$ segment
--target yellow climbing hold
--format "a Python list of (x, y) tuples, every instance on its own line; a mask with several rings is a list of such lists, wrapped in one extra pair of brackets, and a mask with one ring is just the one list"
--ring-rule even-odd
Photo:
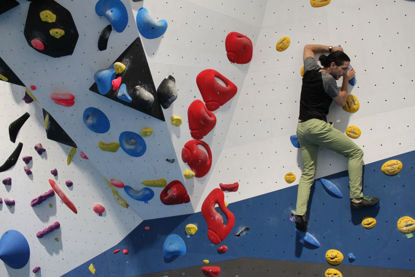
[(120, 146), (121, 145), (117, 142), (106, 143), (101, 141), (98, 144), (98, 146), (101, 150), (111, 152), (117, 152)]
[(207, 259), (204, 259), (203, 262), (205, 264), (209, 264), (211, 262)]
[(91, 263), (88, 268), (90, 272), (94, 275), (96, 271), (94, 265)]
[(405, 234), (407, 234), (411, 233), (415, 231), (415, 220), (412, 218), (408, 216), (404, 216), (400, 218), (397, 223), (397, 227), (399, 231)]
[(359, 110), (360, 106), (359, 100), (358, 99), (355, 95), (349, 94), (346, 99), (346, 103), (344, 107), (343, 105), (343, 109), (347, 112), (352, 113), (354, 113)]
[(186, 234), (191, 235), (195, 235), (195, 234), (198, 230), (198, 229), (197, 225), (193, 224), (187, 224), (185, 228)]
[(58, 39), (64, 35), (65, 35), (65, 31), (62, 29), (58, 28), (54, 28), (49, 30), (50, 35)]
[(123, 63), (119, 62), (115, 62), (113, 66), (114, 70), (115, 70), (116, 74), (120, 74), (124, 72), (126, 68), (126, 67)]
[(296, 175), (292, 172), (287, 172), (289, 173), (285, 174), (285, 178), (284, 176), (286, 182), (289, 183), (291, 183), (295, 181), (296, 179)]
[(179, 126), (182, 124), (182, 118), (179, 116), (173, 116), (169, 117), (171, 118), (171, 124), (178, 127)]
[(8, 80), (9, 79), (5, 76), (1, 74), (0, 75), (0, 80), (7, 82)]
[(28, 88), (25, 88), (26, 93), (35, 101), (38, 102), (38, 100), (36, 98), (31, 92)]
[(347, 133), (345, 134), (351, 138), (355, 138), (353, 139), (359, 138), (361, 134), (361, 131), (357, 126), (351, 125), (349, 126), (348, 126), (345, 132)]
[(276, 50), (280, 52), (285, 50), (289, 47), (290, 43), (290, 38), (286, 36), (287, 37), (283, 37), (277, 42), (276, 46)]
[(325, 277), (343, 277), (342, 273), (338, 270), (333, 268), (330, 268), (325, 271)]
[(195, 175), (196, 174), (192, 171), (187, 169), (184, 171), (184, 177), (188, 179), (193, 178)]
[(43, 22), (54, 23), (56, 20), (56, 15), (52, 12), (49, 10), (44, 10), (40, 12), (40, 17)]
[(72, 159), (75, 154), (77, 150), (77, 148), (73, 147), (69, 152), (67, 158), (67, 165), (69, 165), (71, 163)]
[(141, 136), (151, 136), (153, 133), (153, 129), (151, 128), (143, 128), (140, 133)]
[(387, 175), (395, 175), (399, 173), (402, 169), (403, 165), (401, 161), (397, 160), (389, 160), (382, 165), (381, 170), (381, 171)]
[(343, 260), (344, 259), (343, 254), (339, 251), (335, 249), (329, 249), (326, 253), (325, 255), (327, 262), (331, 264), (332, 265), (339, 265)]
[(304, 66), (302, 66), (300, 70), (300, 73), (303, 78), (304, 75)]
[(53, 204), (51, 203), (49, 203), (49, 207), (52, 208), (53, 208)]
[(128, 204), (125, 199), (124, 199), (120, 196), (118, 192), (113, 185), (109, 182), (107, 178), (104, 178), (106, 183), (111, 189), (113, 197), (117, 203), (121, 206), (125, 208), (128, 208), (129, 205)]
[(320, 7), (328, 5), (331, 1), (332, 0), (310, 0), (310, 3), (312, 7)]
[(376, 219), (371, 217), (367, 217), (363, 219), (361, 223), (362, 227), (367, 228), (365, 229), (370, 229), (374, 227), (375, 227), (376, 223)]
[(56, 237), (53, 239), (57, 242), (59, 242), (59, 239), (60, 238)]
[(44, 120), (44, 126), (45, 130), (48, 130), (50, 122), (50, 115), (47, 113)]
[(164, 187), (168, 184), (167, 183), (166, 179), (162, 178), (160, 179), (150, 180), (146, 180), (142, 181), (142, 184), (146, 186), (155, 187)]

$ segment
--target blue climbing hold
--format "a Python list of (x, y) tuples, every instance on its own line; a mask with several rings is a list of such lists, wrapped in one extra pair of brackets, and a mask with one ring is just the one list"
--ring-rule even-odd
[(116, 74), (115, 70), (112, 65), (110, 68), (101, 70), (95, 73), (94, 77), (95, 83), (96, 83), (98, 88), (98, 92), (102, 95), (104, 95), (108, 93), (112, 88), (112, 80), (116, 78)]
[(293, 146), (297, 148), (300, 148), (300, 144), (298, 140), (297, 135), (291, 135), (290, 138), (290, 140)]
[[(353, 78), (349, 80), (349, 84), (352, 86), (355, 86), (356, 80), (356, 79), (354, 76)], [(348, 69), (351, 69), (353, 67), (349, 65)]]
[(152, 39), (157, 38), (163, 35), (167, 29), (168, 25), (166, 20), (162, 19), (157, 22), (154, 21), (154, 20), (149, 14), (148, 10), (145, 8), (140, 8), (138, 12), (136, 17), (136, 21), (138, 29), (142, 36), (148, 39)]
[(166, 259), (170, 259), (176, 256), (183, 256), (186, 254), (187, 250), (186, 245), (184, 241), (179, 235), (175, 234), (171, 234), (169, 235), (168, 235), (163, 245), (163, 250), (164, 256)]
[(119, 0), (99, 0), (95, 7), (96, 14), (100, 16), (105, 16), (111, 24), (114, 29), (118, 32), (123, 32), (126, 27), (128, 23), (128, 13), (126, 8), (123, 3)]
[(319, 242), (311, 233), (307, 232), (303, 232), (296, 230), (298, 237), (299, 237), (299, 241), (303, 244), (308, 244), (316, 248), (318, 248), (320, 247), (320, 243)]
[(355, 255), (354, 255), (351, 251), (348, 255), (349, 262), (354, 262), (356, 259)]
[(136, 200), (145, 202), (146, 203), (154, 197), (154, 192), (152, 189), (148, 188), (143, 188), (139, 190), (137, 190), (133, 188), (130, 186), (126, 185), (125, 187), (124, 185), (124, 191), (125, 191), (127, 195)]
[(143, 155), (146, 151), (146, 144), (143, 138), (138, 134), (133, 132), (127, 131), (120, 133), (119, 140), (119, 142), (122, 149), (129, 155), (135, 157), (139, 157)]
[(30, 250), (29, 245), (26, 239), (23, 234), (18, 231), (14, 230), (7, 230), (2, 236), (0, 240), (0, 259), (9, 266), (15, 269), (23, 268), (27, 263), (29, 259), (30, 255)]
[(339, 188), (332, 182), (326, 179), (322, 178), (321, 177), (320, 181), (323, 185), (326, 191), (331, 195), (338, 198), (342, 198), (343, 196), (343, 195)]
[(126, 85), (123, 82), (120, 87), (118, 91), (117, 98), (123, 101), (130, 103), (132, 102), (132, 98), (130, 96), (127, 91)]
[(83, 116), (83, 120), (86, 126), (92, 131), (98, 133), (103, 133), (107, 132), (110, 128), (110, 124), (109, 120), (105, 114), (100, 110), (91, 106), (84, 111)]

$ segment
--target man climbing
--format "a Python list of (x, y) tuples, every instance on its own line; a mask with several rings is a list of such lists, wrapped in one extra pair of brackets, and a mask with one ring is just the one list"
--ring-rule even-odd
[[(363, 155), (363, 151), (343, 133), (333, 127), (332, 123), (327, 123), (327, 116), (332, 100), (341, 107), (345, 105), (348, 92), (348, 81), (354, 77), (355, 73), (353, 69), (348, 69), (351, 60), (343, 51), (342, 47), (336, 47), (320, 45), (305, 45), (303, 54), (304, 66), (304, 73), (302, 85), (300, 104), (300, 111), (297, 128), (297, 135), (300, 145), (303, 167), (302, 174), (298, 188), (295, 218), (296, 228), (304, 233), (307, 229), (307, 219), (306, 214), (311, 188), (314, 182), (318, 152), (320, 146), (330, 149), (348, 158), (348, 164), (350, 195), (350, 205), (352, 209), (357, 209), (374, 206), (379, 202), (379, 198), (363, 196), (362, 189)], [(319, 59), (323, 69), (319, 66), (315, 58), (315, 53), (329, 52), (329, 55), (321, 55)], [(336, 81), (342, 77), (342, 86), (338, 89)]]

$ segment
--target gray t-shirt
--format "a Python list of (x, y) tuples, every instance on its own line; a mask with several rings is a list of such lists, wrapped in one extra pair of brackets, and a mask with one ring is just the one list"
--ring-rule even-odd
[[(333, 98), (339, 95), (339, 89), (336, 82), (335, 78), (333, 76), (326, 72), (320, 72), (322, 73), (322, 77), (323, 85), (325, 91), (329, 96)], [(310, 56), (311, 57), (307, 57), (304, 61), (304, 74), (308, 71), (313, 70), (317, 70), (321, 69), (316, 60), (316, 59)]]

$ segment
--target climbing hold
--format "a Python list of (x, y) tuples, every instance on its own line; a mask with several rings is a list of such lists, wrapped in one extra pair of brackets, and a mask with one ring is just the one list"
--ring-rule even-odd
[(119, 140), (119, 142), (122, 149), (129, 155), (135, 157), (139, 157), (143, 155), (146, 151), (146, 144), (143, 138), (139, 135), (133, 132), (127, 131), (120, 133)]
[(93, 264), (91, 263), (88, 268), (90, 272), (94, 275), (96, 271), (96, 270)]
[(93, 211), (98, 214), (101, 215), (105, 212), (105, 208), (102, 204), (98, 203), (95, 203), (93, 206)]
[(165, 109), (169, 108), (172, 103), (177, 99), (177, 91), (176, 87), (175, 78), (170, 75), (162, 81), (157, 89), (157, 97), (161, 106)]
[(130, 103), (132, 102), (132, 99), (130, 95), (129, 95), (127, 91), (126, 84), (123, 83), (119, 88), (118, 92), (117, 93), (117, 98), (125, 102)]
[(101, 51), (106, 50), (109, 38), (112, 31), (112, 27), (111, 25), (107, 25), (101, 32), (101, 33), (98, 40), (98, 49)]
[(3, 172), (9, 169), (15, 165), (18, 159), (22, 149), (23, 145), (22, 143), (19, 143), (15, 150), (12, 153), (4, 163), (0, 167), (0, 172)]
[(56, 15), (52, 12), (49, 10), (44, 10), (42, 11), (41, 11), (39, 15), (40, 15), (41, 21), (49, 23), (54, 23), (56, 20)]
[(239, 229), (235, 234), (235, 236), (239, 237), (246, 234), (248, 230), (249, 232), (250, 228), (251, 227), (245, 226), (244, 226), (240, 228)]
[(343, 196), (343, 195), (339, 188), (332, 182), (326, 179), (322, 178), (321, 177), (320, 181), (324, 187), (327, 192), (331, 195), (338, 198), (342, 198)]
[(179, 235), (175, 234), (169, 234), (164, 242), (163, 247), (164, 258), (166, 259), (170, 259), (177, 256), (183, 256), (186, 254), (187, 250), (186, 245), (184, 241)]
[[(189, 165), (189, 166), (195, 174), (195, 176), (199, 178), (205, 176), (209, 171), (211, 167), (212, 159), (212, 155), (211, 150), (208, 144), (202, 141), (198, 140), (189, 140), (184, 146), (182, 150), (182, 160)], [(203, 150), (198, 146), (202, 146), (205, 150)]]
[(109, 120), (105, 114), (100, 110), (96, 108), (92, 107), (86, 108), (83, 114), (83, 120), (88, 129), (89, 129), (94, 132), (99, 133), (103, 133), (107, 132), (110, 128), (110, 124)]
[(171, 124), (178, 127), (182, 124), (182, 120), (180, 116), (172, 116), (170, 118), (171, 120)]
[(33, 98), (35, 97), (30, 96), (32, 95), (27, 92), (30, 91), (26, 88), (25, 94), (22, 98), (23, 101), (27, 104), (31, 103), (31, 101), (32, 103), (34, 99)]
[(329, 249), (326, 253), (325, 255), (327, 262), (331, 264), (332, 265), (340, 265), (343, 260), (343, 254), (339, 251), (335, 249)]
[(37, 143), (34, 147), (35, 151), (40, 155), (42, 155), (45, 151), (46, 153), (46, 151), (45, 147), (44, 149), (41, 143)]
[(330, 268), (325, 271), (325, 277), (343, 277), (342, 273), (338, 270), (333, 268)]
[(403, 165), (401, 161), (397, 160), (389, 160), (382, 165), (381, 170), (381, 171), (387, 175), (391, 175), (390, 176), (398, 174), (402, 169)]
[(310, 0), (310, 3), (312, 7), (320, 7), (328, 5), (331, 1), (332, 0)]
[(371, 228), (375, 227), (376, 223), (376, 219), (371, 217), (367, 217), (363, 219), (361, 223), (362, 227), (366, 228), (367, 229), (373, 229)]
[(223, 246), (220, 246), (217, 248), (217, 252), (221, 254), (226, 253), (228, 249), (229, 248), (225, 245), (221, 245)]
[(123, 63), (119, 62), (115, 62), (113, 65), (113, 67), (115, 71), (116, 74), (122, 74), (126, 69), (126, 67)]
[(31, 201), (30, 205), (33, 207), (40, 204), (41, 203), (47, 199), (54, 196), (54, 194), (55, 194), (53, 189), (52, 189), (48, 191), (39, 196)]
[(4, 263), (11, 267), (15, 269), (20, 269), (26, 265), (30, 257), (30, 250), (29, 245), (26, 239), (23, 234), (16, 230), (7, 230), (2, 236), (0, 240), (0, 259), (2, 259)]
[(289, 173), (286, 173), (284, 177), (286, 182), (289, 183), (293, 183), (296, 179), (296, 175), (292, 172), (287, 172)]
[(348, 254), (348, 258), (349, 262), (354, 262), (356, 259), (355, 255), (351, 252), (349, 253)]
[(205, 260), (202, 260), (204, 264), (208, 264), (211, 262), (207, 259), (203, 259)]
[(128, 254), (128, 250), (127, 249), (123, 249), (122, 253), (123, 251), (123, 254), (127, 255)]
[(180, 181), (176, 180), (170, 182), (162, 191), (160, 194), (160, 199), (163, 204), (168, 205), (174, 205), (179, 204), (186, 203), (190, 202), (190, 198), (185, 187), (184, 186)]
[(66, 182), (65, 180), (65, 184), (68, 188), (73, 186), (73, 182), (71, 180), (67, 180)]
[(12, 183), (12, 178), (10, 177), (8, 177), (4, 179), (3, 178), (2, 183), (5, 185), (11, 185)]
[(98, 16), (105, 16), (112, 26), (117, 32), (123, 32), (127, 26), (128, 22), (128, 13), (126, 8), (123, 3), (119, 0), (99, 0), (96, 4), (95, 11)]
[[(208, 110), (213, 111), (217, 110), (221, 106), (228, 102), (237, 92), (237, 86), (221, 74), (215, 70), (211, 69), (206, 69), (198, 74), (196, 81), (201, 94), (204, 101)], [(225, 83), (224, 87), (221, 83)], [(221, 82), (217, 81), (218, 78)]]
[(35, 266), (37, 267), (33, 268), (32, 272), (35, 273), (37, 273), (40, 269), (40, 267), (39, 266)]
[(30, 89), (35, 90), (38, 88), (34, 85), (30, 85)]
[(154, 192), (152, 189), (148, 188), (144, 188), (137, 190), (127, 185), (128, 186), (124, 186), (124, 191), (125, 191), (127, 195), (136, 200), (145, 202), (146, 203), (154, 197)]
[(26, 112), (26, 113), (21, 116), (10, 124), (9, 127), (9, 135), (10, 139), (13, 143), (16, 141), (17, 135), (19, 131), (23, 125), (30, 116), (30, 114)]
[(143, 8), (140, 8), (137, 14), (136, 19), (137, 26), (139, 31), (142, 36), (148, 39), (152, 39), (157, 38), (163, 35), (167, 29), (168, 25), (167, 21), (164, 19), (162, 19), (156, 22), (149, 14), (148, 10), (146, 8), (142, 7)]
[(300, 74), (302, 78), (304, 75), (304, 66), (302, 66), (300, 70)]
[(153, 129), (151, 128), (144, 128), (140, 131), (140, 135), (145, 137), (146, 136), (151, 136), (153, 133)]
[(120, 86), (122, 81), (122, 77), (120, 77), (122, 76), (118, 77), (112, 80), (111, 82), (112, 86), (112, 90), (115, 91), (117, 91), (118, 90)]
[(58, 172), (56, 168), (54, 170), (53, 168), (50, 172), (52, 175), (56, 177), (58, 174)]
[(191, 170), (186, 169), (184, 172), (184, 177), (187, 179), (193, 178), (195, 175), (195, 173)]
[[(226, 238), (232, 229), (235, 223), (235, 215), (226, 208), (224, 200), (224, 194), (222, 190), (218, 188), (216, 188), (207, 196), (202, 205), (201, 211), (204, 218), (207, 224), (208, 228), (208, 237), (211, 242), (215, 244), (219, 244), (223, 240)], [(218, 205), (222, 212), (227, 218), (227, 224), (225, 225), (221, 214), (216, 211), (215, 207), (216, 203)]]
[(347, 133), (345, 134), (351, 138), (355, 138), (353, 139), (359, 138), (361, 134), (361, 131), (357, 126), (351, 125), (349, 126), (348, 126), (345, 132)]
[(105, 178), (104, 178), (106, 183), (110, 188), (111, 189), (114, 200), (121, 206), (125, 208), (128, 208), (129, 206), (125, 199), (122, 198), (118, 192), (109, 181)]
[(24, 165), (24, 170), (27, 175), (32, 175), (32, 172), (29, 167), (25, 166)]
[(415, 231), (415, 220), (412, 218), (408, 216), (404, 216), (400, 218), (399, 219), (397, 222), (397, 227), (399, 231), (405, 234), (407, 234), (411, 233)]
[(191, 236), (195, 235), (198, 230), (198, 229), (197, 225), (193, 224), (187, 224), (185, 228), (185, 231), (187, 235), (193, 235)]
[(360, 107), (360, 104), (358, 99), (355, 95), (349, 94), (348, 96), (347, 94), (346, 103), (344, 107), (343, 105), (343, 110), (350, 113), (354, 113), (358, 111)]
[(0, 196), (0, 204), (4, 203), (3, 202), (3, 200)]
[(88, 159), (88, 158), (85, 153), (81, 151), (80, 153), (80, 157), (83, 159), (89, 160)]
[(119, 188), (123, 188), (124, 187), (124, 183), (120, 180), (115, 178), (111, 178), (109, 182), (110, 182), (110, 184), (114, 186)]
[(14, 206), (15, 204), (15, 200), (7, 198), (5, 198), (4, 201), (7, 206)]
[(220, 267), (218, 266), (205, 266), (201, 268), (203, 273), (206, 277), (218, 277), (220, 273)]
[(21, 159), (23, 160), (25, 164), (29, 164), (32, 160), (32, 156), (25, 156)]
[(166, 179), (162, 178), (160, 179), (150, 180), (146, 180), (142, 181), (142, 184), (146, 186), (155, 187), (164, 187), (168, 184), (167, 183)]
[(41, 231), (36, 234), (37, 237), (40, 238), (41, 238), (47, 234), (50, 233), (55, 230), (60, 228), (60, 223), (56, 221), (57, 222), (55, 222), (51, 225)]
[(77, 210), (75, 206), (65, 194), (56, 183), (54, 180), (50, 179), (49, 180), (49, 184), (50, 184), (52, 188), (61, 199), (68, 207), (69, 208), (76, 214), (77, 214)]
[(295, 148), (300, 148), (300, 143), (299, 143), (297, 135), (291, 135), (290, 138), (290, 140), (292, 144)]
[(318, 248), (320, 247), (320, 243), (315, 236), (308, 232), (303, 232), (296, 230), (296, 232), (299, 242), (305, 245), (306, 244), (310, 245), (316, 248)]
[(191, 136), (196, 139), (201, 139), (211, 131), (215, 127), (216, 123), (216, 116), (211, 112), (207, 108), (204, 103), (200, 100), (194, 100), (190, 105), (188, 109), (188, 118), (189, 128), (191, 132)]
[(147, 231), (150, 230), (150, 226), (146, 226), (143, 228)]
[(98, 146), (101, 150), (111, 152), (117, 152), (120, 146), (121, 145), (117, 142), (106, 143), (101, 141), (99, 141)]
[(121, 249), (117, 249), (113, 251), (113, 254), (115, 254), (121, 251), (119, 250)]
[(53, 37), (56, 37), (54, 38), (58, 39), (65, 35), (65, 31), (63, 29), (57, 28), (53, 28), (49, 30), (49, 34)]
[(105, 95), (112, 90), (112, 81), (115, 79), (116, 75), (114, 68), (112, 66), (107, 69), (100, 70), (95, 73), (94, 76), (95, 83), (97, 84), (98, 91), (101, 95)]
[(175, 161), (175, 159), (172, 159), (166, 158), (166, 161), (170, 163), (174, 163)]
[(51, 94), (51, 98), (56, 104), (67, 107), (73, 106), (75, 102), (74, 100), (75, 98), (73, 94), (65, 92), (60, 93), (56, 92)]
[(253, 50), (253, 46), (252, 42), (249, 37), (239, 33), (235, 32), (230, 32), (227, 36), (225, 42), (225, 46), (228, 58), (230, 62), (240, 64), (245, 64), (250, 62), (252, 58)]
[(219, 185), (222, 191), (226, 191), (233, 192), (237, 191), (239, 187), (239, 183), (237, 182), (230, 184), (226, 184), (220, 183)]
[(287, 49), (290, 45), (290, 38), (286, 36), (287, 37), (283, 37), (280, 39), (279, 40), (276, 45), (276, 50), (280, 52), (281, 52)]
[(135, 97), (134, 100), (139, 103), (141, 103), (144, 107), (149, 108), (151, 108), (154, 102), (154, 97), (152, 93), (151, 93), (143, 87), (139, 85), (138, 85), (134, 87), (134, 93)]
[[(354, 76), (353, 78), (348, 81), (348, 82), (351, 86), (355, 86), (356, 80), (356, 79)], [(349, 65), (348, 70), (352, 69), (352, 67), (353, 66)]]

